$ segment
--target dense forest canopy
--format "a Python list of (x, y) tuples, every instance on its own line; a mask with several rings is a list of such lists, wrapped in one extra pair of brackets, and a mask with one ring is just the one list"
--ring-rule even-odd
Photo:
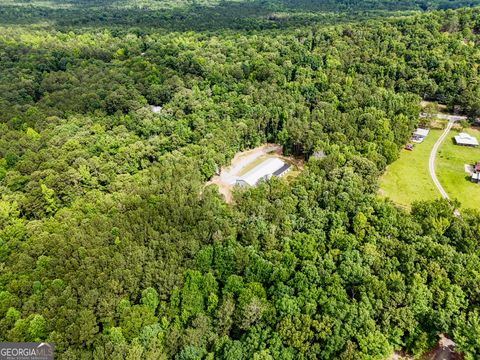
[[(449, 203), (441, 200), (415, 204), (409, 214), (377, 196), (377, 177), (393, 162), (418, 122), (421, 99), (439, 101), (474, 118), (480, 115), (480, 9), (443, 10), (398, 16), (392, 11), (440, 9), (476, 4), (454, 1), (402, 2), (386, 1), (305, 1), (199, 2), (61, 1), (4, 1), (0, 7), (0, 192), (0, 341), (53, 341), (60, 359), (384, 359), (397, 349), (417, 356), (432, 348), (441, 332), (452, 338), (468, 360), (480, 355), (480, 211), (470, 208), (456, 218)], [(267, 142), (283, 144), (284, 152), (308, 159), (303, 173), (292, 182), (277, 178), (235, 194), (235, 205), (226, 205), (216, 187), (204, 184), (239, 151)], [(205, 29), (214, 31), (170, 32), (167, 26), (177, 22), (174, 13), (184, 16), (170, 30)], [(374, 7), (390, 16), (370, 12), (355, 18), (354, 11)], [(282, 30), (269, 26), (291, 16)], [(211, 22), (227, 12), (231, 15), (215, 25)], [(310, 156), (317, 151), (326, 154), (321, 160)], [(161, 106), (160, 114), (151, 111), (150, 105)]]
[(439, 9), (443, 10), (480, 5), (480, 0), (406, 0), (402, 1), (388, 0), (143, 0), (139, 1), (127, 0), (3, 0), (0, 4), (0, 20), (2, 24), (19, 24), (44, 26), (48, 24), (66, 31), (66, 29), (77, 31), (83, 28), (99, 27), (120, 30), (126, 27), (142, 31), (149, 29), (156, 31), (206, 31), (230, 29), (248, 31), (284, 28), (294, 28), (307, 25), (334, 24), (377, 17), (394, 16), (415, 12)]

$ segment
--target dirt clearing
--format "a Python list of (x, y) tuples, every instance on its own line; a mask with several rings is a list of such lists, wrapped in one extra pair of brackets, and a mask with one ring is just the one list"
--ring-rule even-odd
[(278, 158), (294, 166), (296, 172), (303, 169), (303, 160), (287, 157), (282, 155), (282, 147), (277, 144), (265, 144), (261, 146), (250, 150), (237, 153), (231, 162), (230, 166), (222, 168), (219, 175), (214, 176), (206, 185), (214, 184), (218, 186), (220, 193), (224, 196), (227, 203), (232, 203), (233, 199), (232, 190), (239, 178), (269, 158), (274, 157)]

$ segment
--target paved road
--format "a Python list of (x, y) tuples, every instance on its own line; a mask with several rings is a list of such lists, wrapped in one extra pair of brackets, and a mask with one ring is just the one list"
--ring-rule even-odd
[(451, 121), (456, 121), (465, 120), (468, 118), (465, 116), (459, 115), (455, 115), (439, 113), (435, 116), (440, 119), (445, 119)]
[(450, 200), (448, 195), (440, 183), (436, 175), (435, 170), (435, 160), (438, 149), (441, 144), (447, 136), (452, 127), (456, 120), (452, 119), (449, 119), (448, 125), (443, 133), (434, 145), (431, 151), (429, 159), (429, 171), (432, 179), (435, 185), (444, 199)]

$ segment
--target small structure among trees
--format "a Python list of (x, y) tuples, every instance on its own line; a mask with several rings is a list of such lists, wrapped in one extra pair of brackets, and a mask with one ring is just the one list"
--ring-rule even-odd
[(152, 112), (157, 114), (161, 113), (162, 107), (160, 106), (154, 105), (150, 105), (150, 108)]

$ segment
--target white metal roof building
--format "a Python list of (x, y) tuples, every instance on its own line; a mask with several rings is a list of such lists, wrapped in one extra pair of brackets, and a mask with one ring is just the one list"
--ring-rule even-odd
[(415, 132), (414, 131), (413, 136), (421, 137), (425, 137), (429, 134), (429, 130), (427, 129), (417, 128)]
[(278, 158), (269, 158), (261, 163), (251, 170), (236, 180), (236, 185), (247, 186), (254, 186), (261, 180), (266, 180), (273, 176), (280, 176), (286, 173), (290, 169), (290, 165)]
[(429, 133), (429, 130), (427, 129), (417, 128), (412, 135), (412, 141), (417, 143), (421, 143), (426, 138)]
[(479, 144), (477, 139), (474, 137), (466, 133), (459, 133), (458, 135), (454, 137), (455, 141), (457, 145), (467, 146), (478, 147)]

